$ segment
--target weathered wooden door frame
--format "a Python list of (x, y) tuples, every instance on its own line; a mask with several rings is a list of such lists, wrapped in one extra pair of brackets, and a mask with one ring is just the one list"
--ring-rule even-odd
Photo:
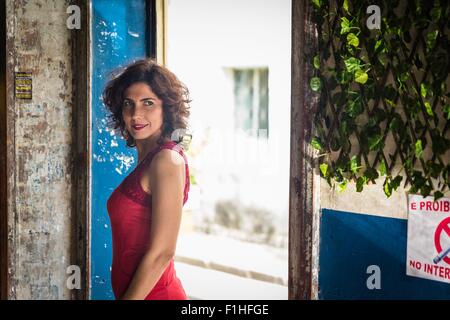
[(73, 75), (72, 84), (73, 88), (72, 139), (73, 143), (72, 148), (72, 213), (71, 258), (72, 264), (80, 267), (81, 275), (81, 290), (72, 290), (71, 299), (89, 299), (90, 289), (90, 171), (90, 118), (91, 91), (90, 76), (91, 72), (90, 61), (90, 15), (91, 9), (90, 0), (77, 0), (72, 3), (79, 6), (81, 17), (81, 29), (72, 31), (72, 61)]
[(3, 48), (0, 53), (0, 299), (7, 299), (8, 285), (7, 267), (8, 261), (8, 252), (7, 248), (8, 238), (7, 232), (8, 228), (8, 223), (7, 216), (8, 212), (7, 207), (7, 138), (7, 124), (6, 91), (6, 2), (2, 2), (0, 5), (0, 48)]
[(289, 299), (304, 299), (308, 300), (314, 297), (313, 273), (314, 269), (313, 244), (317, 235), (313, 232), (316, 228), (314, 217), (317, 216), (316, 211), (317, 196), (314, 192), (314, 182), (317, 177), (314, 173), (312, 162), (313, 156), (309, 143), (312, 127), (312, 116), (317, 100), (317, 96), (311, 94), (311, 90), (308, 89), (311, 72), (311, 52), (315, 51), (317, 35), (312, 20), (312, 8), (309, 0), (292, 0), (291, 92), (291, 124), (289, 202), (289, 266), (288, 277)]

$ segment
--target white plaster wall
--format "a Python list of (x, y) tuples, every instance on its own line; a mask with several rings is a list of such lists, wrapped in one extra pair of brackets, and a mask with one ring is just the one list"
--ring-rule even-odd
[[(190, 89), (192, 100), (191, 126), (194, 134), (191, 155), (200, 150), (190, 162), (203, 189), (200, 198), (211, 204), (217, 199), (239, 196), (245, 203), (272, 209), (287, 229), (289, 173), (290, 116), (291, 0), (270, 0), (266, 1), (250, 0), (243, 1), (201, 0), (168, 0), (168, 50), (167, 65)], [(260, 144), (258, 150), (258, 142), (234, 132), (232, 90), (231, 83), (223, 69), (232, 68), (269, 67), (269, 140), (267, 145)], [(238, 189), (235, 184), (236, 179), (240, 180)]]

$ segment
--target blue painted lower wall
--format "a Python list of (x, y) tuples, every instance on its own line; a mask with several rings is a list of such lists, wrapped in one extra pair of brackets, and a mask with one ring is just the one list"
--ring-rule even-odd
[[(406, 276), (407, 220), (374, 216), (324, 209), (322, 210), (319, 265), (319, 299), (450, 299), (450, 284)], [(371, 274), (367, 274), (367, 268), (370, 264), (380, 266), (381, 280), (381, 289), (368, 290), (366, 282)]]

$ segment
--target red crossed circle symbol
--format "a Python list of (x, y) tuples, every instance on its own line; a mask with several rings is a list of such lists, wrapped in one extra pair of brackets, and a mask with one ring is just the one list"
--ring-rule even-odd
[[(441, 253), (443, 250), (441, 243), (441, 236), (442, 232), (446, 233), (449, 238), (450, 236), (450, 217), (446, 218), (440, 222), (436, 229), (435, 234), (434, 240), (436, 249), (438, 253)], [(448, 264), (450, 264), (450, 257), (447, 256), (442, 259), (444, 261)], [(448, 248), (444, 248), (444, 250), (446, 249)]]

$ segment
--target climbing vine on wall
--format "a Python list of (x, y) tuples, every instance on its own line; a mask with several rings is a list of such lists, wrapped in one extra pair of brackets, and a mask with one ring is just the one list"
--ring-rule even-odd
[[(388, 1), (312, 0), (318, 38), (318, 50), (309, 61), (314, 67), (314, 75), (310, 80), (310, 89), (321, 94), (314, 121), (315, 133), (311, 141), (311, 146), (318, 150), (318, 166), (321, 175), (332, 185), (336, 184), (339, 190), (345, 190), (350, 182), (355, 182), (357, 192), (363, 191), (364, 187), (380, 178), (384, 181), (382, 188), (388, 198), (402, 183), (412, 193), (419, 193), (425, 196), (434, 195), (435, 199), (442, 197), (450, 186), (450, 132), (449, 128), (450, 112), (450, 30), (450, 5), (447, 0), (435, 1)], [(377, 18), (366, 11), (368, 7), (374, 5), (380, 9), (379, 29), (369, 29), (368, 20)]]

